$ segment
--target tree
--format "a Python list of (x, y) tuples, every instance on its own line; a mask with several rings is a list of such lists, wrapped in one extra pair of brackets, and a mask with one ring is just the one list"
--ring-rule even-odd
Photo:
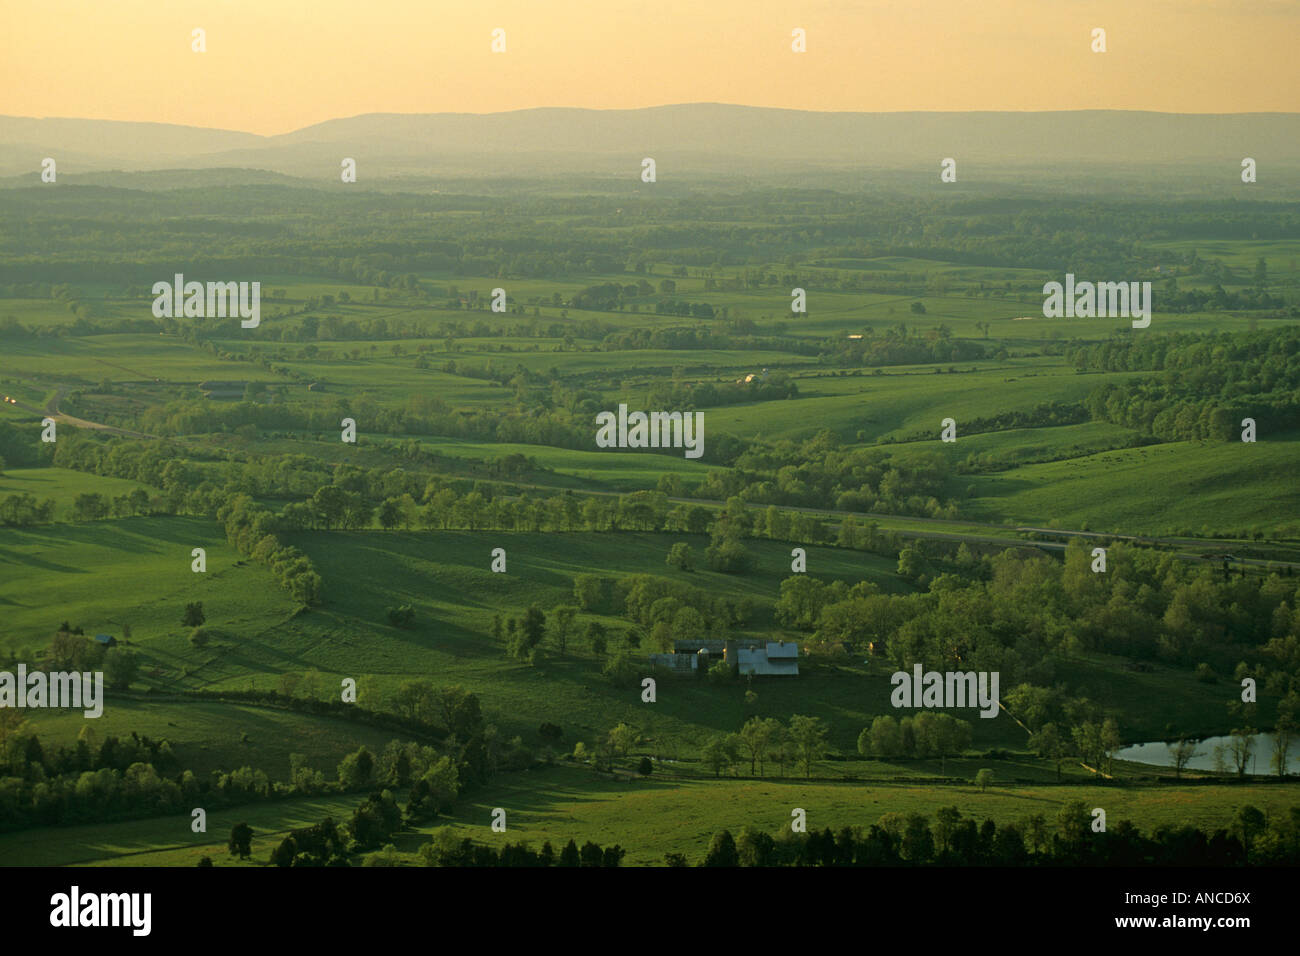
[(736, 844), (739, 865), (749, 867), (765, 867), (773, 864), (776, 851), (776, 843), (767, 832), (758, 831), (746, 826), (742, 830)]
[(651, 605), (648, 614), (651, 621), (669, 621), (676, 636), (682, 639), (702, 638), (709, 629), (709, 624), (702, 613), (693, 606), (685, 603), (678, 596), (667, 596), (654, 601)]
[(413, 784), (408, 800), (408, 815), (417, 818), (431, 814), (436, 815), (451, 807), (460, 792), (460, 781), (457, 766), (449, 757), (443, 756), (433, 765)]
[(799, 715), (795, 715), (790, 718), (789, 733), (796, 747), (807, 778), (811, 777), (812, 763), (821, 758), (824, 753), (829, 728), (821, 718)]
[(901, 549), (897, 569), (897, 573), (906, 579), (919, 585), (924, 583), (931, 569), (920, 548), (908, 546)]
[(919, 742), (925, 750), (941, 758), (941, 774), (946, 775), (946, 756), (958, 754), (969, 746), (972, 738), (973, 731), (970, 724), (945, 713), (932, 713), (923, 711), (915, 716), (914, 723), (919, 729), (918, 734)]
[(661, 652), (671, 652), (673, 648), (673, 626), (665, 621), (659, 621), (652, 626), (650, 634), (651, 646)]
[(588, 611), (596, 610), (604, 603), (605, 589), (605, 579), (598, 575), (585, 573), (574, 576), (574, 599), (582, 609)]
[(1092, 721), (1085, 721), (1073, 729), (1072, 733), (1075, 745), (1083, 761), (1095, 770), (1101, 771), (1101, 764), (1105, 754), (1105, 746), (1102, 742), (1102, 731), (1101, 726)]
[(1055, 766), (1057, 783), (1061, 778), (1061, 763), (1069, 754), (1069, 742), (1062, 737), (1055, 723), (1047, 723), (1035, 734), (1030, 737), (1029, 746), (1041, 757), (1053, 760)]
[(430, 681), (413, 680), (402, 682), (393, 698), (393, 704), (400, 714), (410, 719), (428, 721), (434, 714), (436, 689)]
[(949, 850), (961, 819), (961, 812), (955, 805), (938, 809), (936, 813), (936, 825), (934, 829), (934, 835), (938, 843), (938, 848), (941, 854), (946, 854)]
[(1057, 830), (1058, 854), (1065, 857), (1078, 857), (1083, 854), (1090, 838), (1092, 818), (1087, 804), (1080, 800), (1073, 800), (1061, 807), (1057, 817)]
[(333, 526), (344, 523), (352, 498), (351, 493), (336, 485), (326, 485), (319, 488), (313, 495), (310, 504), (313, 512), (326, 530), (330, 530)]
[(1175, 772), (1176, 779), (1180, 778), (1183, 771), (1198, 753), (1196, 743), (1183, 736), (1176, 743), (1168, 745), (1168, 747)]
[(460, 741), (467, 741), (483, 729), (483, 721), (479, 699), (474, 693), (467, 691), (462, 685), (451, 685), (437, 691), (434, 696), (434, 703), (440, 719), (449, 732)]
[(706, 551), (706, 557), (713, 570), (725, 573), (743, 573), (755, 570), (758, 561), (749, 550), (743, 545), (738, 536), (726, 535), (718, 535), (716, 531)]
[(524, 619), (519, 628), (524, 634), (524, 640), (528, 641), (528, 645), (531, 649), (542, 643), (542, 637), (546, 635), (546, 614), (536, 604), (528, 606), (528, 610), (524, 611)]
[(1247, 805), (1238, 809), (1234, 819), (1235, 824), (1241, 835), (1242, 844), (1248, 858), (1255, 836), (1264, 831), (1266, 824), (1266, 819), (1263, 813), (1257, 808), (1251, 805)]
[(374, 757), (366, 747), (362, 746), (356, 751), (345, 756), (338, 766), (338, 780), (345, 790), (355, 790), (364, 788), (372, 782), (375, 766)]
[[(7, 741), (20, 735), (24, 735), (28, 729), (28, 722), (22, 711), (10, 707), (0, 708), (0, 754), (4, 754)], [(83, 739), (80, 733), (84, 733), (88, 735), (89, 724), (84, 724), (79, 735), (79, 749), (82, 749)], [(79, 769), (89, 769), (88, 765)], [(89, 748), (87, 743), (85, 748), (88, 752)]]
[(1025, 826), (1029, 840), (1029, 844), (1035, 854), (1040, 852), (1047, 847), (1048, 840), (1046, 820), (1045, 816), (1040, 813), (1032, 815), (1026, 819)]
[(739, 865), (739, 856), (735, 841), (729, 831), (724, 829), (714, 835), (702, 865), (706, 867), (735, 867)]
[(638, 667), (629, 643), (626, 641), (617, 647), (613, 653), (606, 660), (602, 668), (602, 673), (616, 684), (626, 684), (634, 680), (638, 674)]
[(558, 865), (562, 867), (578, 867), (581, 863), (581, 856), (575, 841), (571, 838), (560, 853)]
[(1287, 771), (1289, 750), (1292, 744), (1292, 737), (1296, 734), (1298, 721), (1300, 717), (1300, 700), (1293, 691), (1278, 704), (1273, 749), (1271, 761), (1279, 776), (1284, 777)]
[(600, 622), (592, 621), (587, 624), (584, 635), (594, 655), (601, 658), (607, 652), (607, 630)]
[(102, 495), (98, 493), (84, 493), (78, 495), (74, 502), (73, 511), (74, 521), (96, 520), (104, 517), (109, 513), (110, 507), (108, 500)]
[(881, 715), (874, 718), (869, 728), (864, 728), (859, 738), (859, 752), (865, 755), (869, 754), (881, 757), (897, 757), (902, 755), (903, 749), (901, 730), (898, 720), (889, 715)]
[(399, 830), (402, 824), (402, 815), (391, 792), (385, 790), (378, 794), (372, 794), (355, 809), (346, 827), (359, 849), (368, 849), (380, 846)]
[(652, 774), (653, 770), (653, 764), (649, 757), (642, 757), (638, 765), (638, 772), (643, 776), (648, 776)]
[(924, 864), (934, 856), (934, 846), (933, 835), (928, 824), (928, 819), (922, 814), (915, 812), (906, 815), (901, 844), (904, 858), (914, 865)]
[(558, 653), (563, 656), (567, 649), (567, 640), (576, 618), (578, 608), (571, 605), (562, 605), (553, 609), (550, 614), (549, 629), (553, 637)]
[(990, 769), (980, 769), (977, 773), (975, 779), (975, 784), (980, 787), (981, 792), (985, 792), (989, 786), (993, 783), (994, 777), (994, 772)]
[(694, 551), (688, 543), (679, 542), (672, 545), (666, 559), (667, 565), (686, 572), (692, 572), (695, 568), (695, 560)]
[[(1039, 731), (1049, 719), (1052, 711), (1053, 692), (1048, 688), (1035, 686), (1027, 683), (1022, 683), (1013, 689), (1004, 696), (1004, 702), (1008, 711), (1014, 715), (1027, 726), (1031, 734)], [(1089, 572), (1091, 578), (1097, 577)]]
[(1232, 729), (1228, 747), (1233, 765), (1239, 777), (1244, 778), (1254, 752), (1255, 738), (1255, 732), (1254, 728), (1247, 726)]
[(103, 666), (104, 678), (109, 687), (115, 690), (126, 690), (138, 674), (139, 665), (134, 651), (129, 648), (119, 647), (113, 647), (106, 652)]
[(229, 854), (236, 855), (241, 860), (248, 859), (251, 855), (251, 842), (253, 835), (253, 829), (247, 824), (242, 822), (235, 825), (232, 829), (228, 844)]
[(403, 518), (401, 503), (396, 497), (390, 497), (383, 501), (378, 512), (378, 519), (382, 527), (386, 530), (391, 530), (401, 523)]
[(627, 852), (616, 843), (614, 846), (608, 846), (604, 848), (600, 865), (603, 867), (618, 867)]
[(733, 735), (718, 734), (713, 737), (706, 743), (701, 752), (701, 758), (704, 765), (713, 771), (716, 777), (720, 775), (722, 770), (727, 768), (735, 761), (738, 748), (738, 742)]
[(742, 727), (739, 737), (743, 748), (751, 760), (751, 774), (755, 773), (755, 765), (760, 778), (763, 774), (763, 765), (774, 736), (781, 724), (772, 718), (765, 719), (756, 716), (750, 718)]
[(1107, 775), (1112, 774), (1114, 753), (1122, 747), (1122, 741), (1117, 722), (1113, 717), (1107, 717), (1103, 723), (1100, 734), (1100, 741), (1106, 760)]
[(782, 580), (780, 587), (780, 596), (774, 609), (777, 620), (787, 626), (810, 631), (816, 627), (828, 598), (828, 588), (824, 583), (805, 574), (798, 574)]
[(534, 604), (529, 606), (521, 622), (513, 644), (509, 649), (512, 656), (519, 660), (527, 660), (531, 659), (535, 649), (541, 642), (545, 634), (546, 628), (546, 617), (544, 612)]
[(620, 722), (609, 733), (609, 741), (613, 750), (625, 759), (630, 753), (630, 749), (637, 743), (638, 737), (637, 731), (625, 723)]
[(292, 835), (287, 835), (280, 843), (272, 853), (269, 860), (271, 865), (279, 867), (291, 867), (297, 852), (297, 845)]
[(186, 605), (181, 621), (182, 624), (187, 627), (198, 627), (205, 623), (205, 617), (202, 602), (191, 602)]

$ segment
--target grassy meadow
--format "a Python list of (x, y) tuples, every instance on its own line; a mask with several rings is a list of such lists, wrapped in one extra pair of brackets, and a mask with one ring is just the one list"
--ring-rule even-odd
[[(19, 223), (31, 248), (0, 250), (0, 392), (18, 400), (0, 406), (0, 569), (0, 669), (53, 661), (60, 624), (115, 636), (137, 668), (90, 727), (95, 738), (167, 740), (179, 766), (204, 780), (248, 766), (285, 785), (295, 753), (333, 782), (345, 756), (415, 736), (268, 698), (274, 690), (331, 703), (355, 680), (358, 706), (396, 718), (414, 682), (471, 692), (499, 742), (518, 740), (531, 759), (465, 789), (438, 821), (392, 835), (407, 864), (439, 824), (493, 846), (507, 840), (621, 843), (630, 865), (655, 865), (677, 851), (696, 861), (717, 829), (778, 829), (802, 806), (812, 827), (873, 824), (885, 812), (932, 814), (954, 803), (970, 816), (1012, 823), (1078, 799), (1149, 831), (1168, 823), (1227, 829), (1245, 803), (1280, 819), (1300, 803), (1300, 782), (1233, 779), (1118, 763), (1108, 784), (1082, 755), (1080, 727), (1112, 719), (1123, 744), (1271, 729), (1285, 720), (1296, 669), (1300, 423), (1295, 416), (1300, 278), (1293, 202), (1217, 204), (1177, 195), (1142, 198), (1142, 219), (1102, 193), (1030, 198), (1000, 186), (944, 204), (923, 196), (761, 188), (650, 194), (460, 181), (444, 193), (360, 191), (344, 202), (313, 186), (201, 184), (158, 194), (71, 186), (43, 205), (22, 187), (0, 194), (0, 220)], [(213, 808), (205, 835), (174, 814), (0, 830), (0, 864), (192, 866), (205, 854), (221, 867), (259, 865), (290, 828), (352, 817), (361, 789)], [(1004, 661), (1049, 698), (1064, 740), (1060, 769), (1018, 717), (969, 718), (971, 741), (952, 757), (861, 755), (858, 735), (892, 707), (891, 661), (920, 647), (962, 662)], [(641, 697), (655, 624), (685, 628), (671, 597), (652, 623), (633, 621), (613, 597), (576, 612), (562, 651), (550, 630), (533, 656), (515, 652), (507, 625), (573, 604), (578, 576), (651, 575), (746, 611), (715, 629), (741, 642), (796, 641), (800, 675), (727, 680), (655, 671), (656, 700)], [(555, 493), (616, 510), (646, 491), (707, 509), (711, 534), (616, 530), (497, 531), (425, 514), (435, 501), (486, 491), (511, 508)], [(88, 725), (78, 712), (34, 709), (0, 738), (0, 798), (26, 813), (51, 775), (76, 792), (78, 772), (56, 764)], [(1156, 578), (1118, 567), (1051, 620), (1027, 554), (1059, 568), (1069, 531), (1144, 536), (1141, 560), (1177, 556)], [(828, 730), (808, 781), (770, 762), (757, 778), (742, 754), (715, 776), (705, 754), (756, 717), (788, 722), (794, 714), (820, 718)], [(594, 445), (596, 413), (623, 405), (649, 411), (666, 394), (705, 417), (705, 458)], [(260, 326), (214, 317), (153, 318), (150, 285), (183, 261), (191, 273), (262, 281)], [(1125, 318), (1043, 318), (1043, 285), (1065, 275), (1152, 281), (1155, 317), (1144, 331)], [(776, 612), (797, 546), (843, 616), (796, 627)], [(817, 516), (830, 530), (821, 541), (754, 533), (752, 519), (771, 503), (784, 518)], [(622, 723), (638, 738), (610, 775), (579, 763)], [(91, 494), (111, 502), (142, 488), (150, 498), (137, 512), (81, 521), (74, 503)], [(830, 544), (847, 511), (901, 537), (854, 548)], [(238, 864), (224, 850), (231, 825), (254, 827), (255, 861)], [(710, 563), (710, 548), (740, 540), (752, 567)], [(1243, 674), (1259, 675), (1259, 699), (1244, 719), (1234, 709)], [(1225, 553), (1274, 564), (1221, 570), (1189, 559)], [(22, 495), (55, 502), (46, 524), (20, 517)], [(35, 770), (18, 744), (34, 734), (51, 758)], [(1236, 422), (1249, 411), (1259, 420), (1256, 443), (1236, 441)], [(694, 571), (668, 565), (676, 543), (691, 545)], [(287, 568), (318, 575), (319, 588), (294, 591)], [(447, 754), (469, 768), (470, 741), (452, 738)], [(38, 440), (44, 415), (60, 419), (53, 447)], [(487, 828), (494, 807), (508, 811), (506, 835)], [(330, 496), (366, 510), (345, 523)], [(1235, 433), (1205, 437), (1225, 410)], [(978, 628), (979, 595), (1001, 594)], [(344, 418), (356, 421), (357, 444), (339, 441)], [(790, 311), (794, 288), (807, 291), (807, 312)], [(847, 598), (864, 581), (885, 599)], [(606, 673), (620, 653), (636, 676)], [(206, 572), (192, 571), (193, 548), (206, 549)], [(182, 617), (202, 603), (202, 634)], [(1028, 527), (1062, 532), (1032, 543)]]

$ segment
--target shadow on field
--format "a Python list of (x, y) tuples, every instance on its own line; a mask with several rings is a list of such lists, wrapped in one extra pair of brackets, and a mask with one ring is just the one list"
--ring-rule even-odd
[[(577, 768), (558, 766), (509, 775), (511, 786), (492, 784), (493, 796), (489, 799), (473, 795), (459, 800), (454, 813), (441, 816), (427, 825), (458, 824), (470, 826), (487, 825), (496, 806), (507, 810), (507, 822), (533, 823), (542, 822), (539, 815), (559, 810), (568, 805), (616, 798), (622, 792), (672, 791), (680, 789), (682, 781), (668, 781), (592, 774), (590, 779), (579, 782), (559, 781), (555, 777), (569, 777), (581, 771)], [(574, 826), (576, 836), (580, 821), (575, 819)]]
[[(65, 565), (42, 559), (30, 553), (17, 553), (0, 547), (0, 561), (32, 568), (36, 568), (64, 573), (86, 574), (91, 573), (85, 568), (81, 568)], [(45, 536), (47, 544), (49, 536)]]

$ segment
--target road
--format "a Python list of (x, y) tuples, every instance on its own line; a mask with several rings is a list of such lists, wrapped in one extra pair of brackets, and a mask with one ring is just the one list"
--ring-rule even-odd
[(59, 411), (59, 405), (67, 390), (66, 387), (60, 387), (43, 410), (19, 401), (14, 401), (14, 407), (51, 419), (58, 423), (130, 437), (145, 439), (153, 439), (157, 437), (145, 433), (85, 420)]

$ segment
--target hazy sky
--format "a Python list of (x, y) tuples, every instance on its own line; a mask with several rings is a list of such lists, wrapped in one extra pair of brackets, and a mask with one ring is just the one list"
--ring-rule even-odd
[[(665, 0), (4, 0), (0, 14), (0, 114), (155, 121), (273, 133), (367, 112), (488, 112), (544, 106), (620, 108), (707, 101), (818, 110), (1030, 110), (1104, 108), (1194, 112), (1294, 111), (1300, 101), (1296, 43), (1300, 35), (1300, 0)], [(1091, 53), (1091, 31), (1105, 28), (1108, 53)], [(791, 52), (791, 30), (807, 30), (807, 53)], [(207, 53), (191, 52), (191, 30), (206, 29)], [(506, 30), (506, 53), (491, 53), (491, 30)]]

